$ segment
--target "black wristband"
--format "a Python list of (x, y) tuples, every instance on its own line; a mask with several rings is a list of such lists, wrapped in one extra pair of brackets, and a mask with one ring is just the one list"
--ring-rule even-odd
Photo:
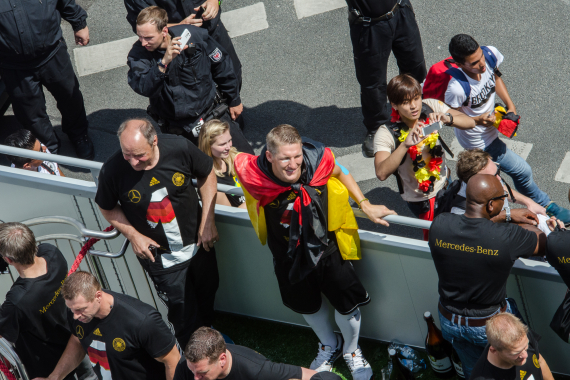
[(449, 113), (445, 113), (445, 115), (447, 115), (450, 119), (449, 123), (445, 123), (446, 126), (452, 126), (454, 121), (453, 116)]

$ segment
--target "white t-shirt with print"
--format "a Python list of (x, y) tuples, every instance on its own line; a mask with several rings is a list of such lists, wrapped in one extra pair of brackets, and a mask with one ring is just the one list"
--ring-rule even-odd
[[(404, 192), (402, 195), (403, 200), (410, 202), (416, 202), (423, 201), (435, 197), (438, 191), (443, 188), (447, 180), (447, 170), (445, 153), (442, 157), (440, 179), (435, 181), (433, 191), (426, 194), (418, 188), (418, 183), (413, 170), (413, 162), (407, 152), (404, 163), (398, 167), (397, 171), (401, 178)], [(374, 153), (379, 152), (384, 152), (393, 153), (396, 148), (396, 144), (392, 134), (385, 125), (381, 125), (375, 135), (374, 142)], [(423, 103), (430, 107), (435, 112), (445, 113), (449, 111), (449, 107), (439, 100), (433, 99), (424, 99)], [(429, 148), (424, 146), (423, 154), (428, 155)], [(441, 145), (439, 139), (436, 145)]]
[[(451, 78), (445, 93), (445, 101), (451, 108), (457, 108), (470, 117), (474, 117), (494, 112), (495, 100), (495, 73), (487, 62), (487, 70), (482, 74), (480, 82), (465, 75), (471, 87), (471, 92), (467, 106), (462, 105), (466, 99), (465, 93), (461, 85), (455, 78)], [(466, 149), (478, 148), (484, 149), (492, 143), (498, 136), (498, 130), (493, 126), (487, 127), (479, 125), (472, 129), (464, 130), (454, 128), (455, 134), (461, 146)], [(487, 46), (494, 53), (497, 60), (497, 68), (503, 61), (504, 57), (495, 47)]]

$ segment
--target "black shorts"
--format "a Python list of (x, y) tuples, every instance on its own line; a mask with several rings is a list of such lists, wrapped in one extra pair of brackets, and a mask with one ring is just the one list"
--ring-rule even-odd
[(320, 260), (315, 269), (304, 279), (299, 283), (291, 284), (288, 276), (293, 261), (274, 262), (274, 267), (279, 286), (283, 304), (295, 312), (303, 314), (312, 314), (320, 311), (322, 299), (321, 293), (325, 295), (331, 304), (339, 313), (344, 315), (349, 314), (357, 308), (370, 302), (368, 294), (361, 283), (355, 272), (351, 261), (342, 259), (340, 252), (337, 248), (335, 251)]

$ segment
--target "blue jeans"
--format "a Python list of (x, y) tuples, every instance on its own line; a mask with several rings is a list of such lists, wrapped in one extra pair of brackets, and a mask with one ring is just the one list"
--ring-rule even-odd
[[(450, 320), (446, 319), (439, 311), (440, 322), (443, 338), (451, 343), (456, 351), (462, 363), (465, 379), (469, 379), (474, 366), (483, 352), (487, 344), (486, 330), (485, 326), (477, 327), (473, 327), (453, 324)], [(517, 310), (513, 310), (510, 303), (507, 302), (506, 312), (517, 315)], [(469, 324), (469, 320), (482, 319), (467, 317), (467, 324)], [(499, 313), (499, 309), (497, 311), (491, 315)], [(489, 318), (489, 316), (483, 318)]]
[(516, 190), (522, 194), (530, 198), (541, 206), (546, 207), (551, 201), (548, 195), (537, 187), (533, 179), (531, 166), (525, 160), (506, 147), (504, 142), (497, 138), (484, 150), (491, 155), (493, 161), (500, 164), (501, 170), (510, 176), (514, 183)]

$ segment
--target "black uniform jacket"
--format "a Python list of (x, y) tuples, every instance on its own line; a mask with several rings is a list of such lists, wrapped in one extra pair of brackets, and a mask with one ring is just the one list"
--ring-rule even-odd
[[(145, 8), (154, 5), (166, 10), (169, 23), (178, 23), (180, 22), (192, 14), (197, 12), (193, 9), (203, 4), (205, 0), (124, 0), (125, 7), (127, 11), (127, 20), (131, 25), (136, 34), (136, 19), (139, 13)], [(216, 17), (211, 20), (203, 22), (203, 27), (211, 33), (215, 28), (219, 22), (221, 11), (221, 7)]]
[[(171, 61), (165, 73), (160, 72), (157, 62), (164, 56), (164, 51), (148, 51), (138, 40), (133, 46), (129, 53), (127, 62), (129, 67), (128, 78), (128, 83), (135, 92), (150, 99), (150, 103), (162, 118), (176, 120), (197, 117), (207, 110), (213, 103), (216, 91), (216, 84), (224, 97), (228, 99), (229, 106), (235, 106), (241, 104), (238, 87), (238, 81), (231, 60), (224, 50), (209, 36), (207, 31), (201, 28), (190, 25), (180, 25), (168, 29), (172, 36), (180, 36), (186, 28), (191, 32), (189, 47)], [(195, 45), (195, 53), (191, 55), (191, 44)]]
[(64, 43), (62, 39), (61, 18), (69, 22), (75, 31), (83, 29), (86, 25), (87, 13), (72, 0), (0, 0), (0, 67), (11, 69), (30, 69), (38, 67), (48, 61)]

